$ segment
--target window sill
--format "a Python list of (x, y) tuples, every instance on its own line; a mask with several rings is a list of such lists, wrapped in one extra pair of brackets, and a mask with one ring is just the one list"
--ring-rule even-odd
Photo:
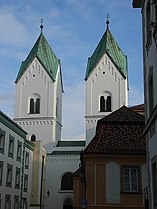
[(73, 190), (59, 190), (58, 193), (73, 193)]

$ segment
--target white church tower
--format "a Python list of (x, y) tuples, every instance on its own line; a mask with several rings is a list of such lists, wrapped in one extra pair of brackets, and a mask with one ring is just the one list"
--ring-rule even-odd
[(52, 50), (50, 46), (42, 33), (43, 26), (41, 23), (41, 33), (35, 44), (26, 59), (22, 63), (15, 82), (16, 84), (16, 93), (15, 116), (14, 121), (16, 121), (22, 128), (28, 132), (28, 139), (33, 141), (38, 140), (42, 140), (44, 144), (50, 143), (52, 142), (57, 143), (61, 139), (62, 119), (62, 97), (63, 87), (62, 82), (61, 67), (60, 62)]
[(86, 146), (95, 135), (96, 124), (98, 120), (108, 114), (124, 105), (128, 106), (128, 78), (127, 61), (127, 57), (123, 53), (116, 42), (111, 33), (109, 29), (109, 22), (107, 19), (107, 28), (91, 57), (88, 60), (85, 79), (86, 81), (86, 113), (85, 117), (86, 123)]

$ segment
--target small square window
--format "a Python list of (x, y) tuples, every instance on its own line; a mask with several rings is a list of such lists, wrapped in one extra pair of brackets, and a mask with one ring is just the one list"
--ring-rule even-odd
[(0, 161), (0, 184), (2, 187), (3, 177), (3, 161)]
[(136, 166), (135, 168), (131, 167), (124, 167), (123, 170), (123, 192), (129, 193), (132, 192), (132, 193), (139, 192), (139, 170)]
[(16, 166), (16, 171), (15, 184), (15, 188), (18, 189), (20, 188), (20, 168), (17, 168)]
[(14, 142), (15, 138), (13, 136), (9, 135), (9, 141), (8, 154), (9, 157), (13, 158), (14, 150)]
[(12, 175), (13, 169), (13, 165), (7, 164), (7, 170), (6, 183), (6, 187), (11, 187), (12, 185)]
[(22, 141), (21, 143), (18, 139), (17, 144), (17, 161), (20, 161), (21, 163), (21, 159), (22, 149)]
[(4, 155), (5, 141), (5, 131), (3, 131), (0, 127), (0, 153), (3, 153)]

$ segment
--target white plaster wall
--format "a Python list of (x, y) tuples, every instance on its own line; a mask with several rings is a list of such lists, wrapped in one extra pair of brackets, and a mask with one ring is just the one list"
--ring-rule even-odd
[[(16, 121), (22, 128), (28, 132), (28, 140), (32, 134), (36, 135), (37, 140), (43, 140), (44, 144), (57, 141), (61, 139), (61, 130), (62, 124), (61, 126), (62, 116), (62, 87), (61, 78), (60, 65), (58, 66), (58, 70), (55, 83), (52, 80), (38, 60), (39, 59), (35, 58), (23, 75), (18, 82), (16, 88), (16, 95), (15, 116), (14, 121)], [(29, 114), (29, 103), (30, 99), (33, 94), (36, 94), (40, 96), (40, 114)], [(56, 107), (57, 97), (59, 102), (58, 105), (58, 113), (56, 118)]]
[(65, 174), (67, 172), (74, 172), (78, 169), (80, 161), (80, 156), (78, 155), (62, 155), (58, 156), (52, 155), (48, 155), (47, 157), (46, 176), (46, 185), (45, 194), (49, 189), (50, 193), (50, 197), (45, 200), (45, 209), (53, 209), (51, 208), (58, 209), (62, 209), (63, 207), (63, 203), (65, 199), (65, 198), (69, 197), (73, 199), (73, 192), (71, 191), (61, 191), (61, 179), (64, 173)]
[[(0, 186), (1, 200), (1, 208), (5, 208), (5, 196), (6, 194), (11, 195), (11, 208), (14, 208), (14, 195), (15, 195), (19, 196), (19, 200), (20, 200), (21, 188), (21, 176), (20, 179), (20, 189), (15, 189), (16, 168), (16, 167), (20, 168), (22, 175), (22, 167), (23, 151), (23, 147), (24, 139), (17, 134), (13, 131), (4, 125), (5, 124), (0, 123), (0, 126), (2, 130), (6, 132), (5, 135), (5, 147), (4, 156), (1, 152), (0, 155), (0, 160), (3, 161), (3, 177), (2, 186)], [(24, 169), (24, 172), (28, 174), (29, 183), (28, 186), (28, 192), (23, 193), (23, 197), (27, 198), (28, 204), (29, 205), (30, 204), (31, 188), (32, 170), (32, 151), (26, 148), (26, 150), (30, 153), (29, 168), (28, 170)], [(7, 163), (13, 165), (12, 182), (12, 187), (6, 187), (7, 166)], [(9, 138), (9, 134), (15, 138), (14, 143), (14, 154), (13, 158), (9, 157), (8, 156)], [(18, 140), (23, 143), (22, 144), (21, 161), (22, 162), (17, 161), (17, 144)]]
[(106, 164), (106, 203), (120, 203), (120, 167), (117, 163), (113, 162), (109, 162), (111, 163)]
[(96, 123), (92, 123), (96, 116), (99, 119), (106, 115), (110, 113), (111, 112), (100, 112), (100, 96), (104, 94), (105, 92), (109, 92), (111, 95), (112, 104), (111, 107), (112, 111), (114, 111), (124, 105), (128, 106), (128, 86), (127, 79), (124, 79), (124, 78), (115, 66), (110, 59), (107, 54), (104, 54), (104, 55), (93, 71), (89, 77), (86, 82), (86, 117), (85, 115), (86, 121), (86, 135), (87, 145), (89, 142), (93, 137), (93, 133), (95, 133), (95, 127)]

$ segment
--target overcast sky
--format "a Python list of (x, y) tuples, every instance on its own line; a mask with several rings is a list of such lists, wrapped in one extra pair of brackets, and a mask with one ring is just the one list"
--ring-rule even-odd
[(0, 0), (0, 79), (0, 110), (12, 118), (14, 117), (15, 80), (21, 63), (26, 57), (36, 41), (40, 33), (40, 19), (44, 18), (44, 27), (43, 32), (46, 38), (56, 55), (61, 61), (64, 88), (63, 101), (63, 129), (62, 138), (77, 139), (85, 137), (85, 122), (84, 118), (85, 112), (85, 83), (84, 79), (86, 70), (87, 60), (92, 54), (103, 34), (106, 29), (106, 14), (110, 13), (110, 30), (122, 50), (128, 57), (129, 85), (129, 105), (134, 105), (143, 103), (143, 82), (142, 59), (141, 17), (140, 10), (132, 8), (132, 0)]

